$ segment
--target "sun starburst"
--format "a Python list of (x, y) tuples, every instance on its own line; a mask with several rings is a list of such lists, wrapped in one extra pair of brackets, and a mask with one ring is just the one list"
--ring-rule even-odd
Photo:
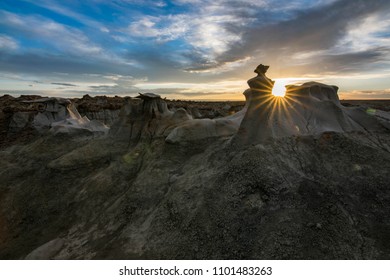
[(286, 93), (286, 89), (285, 87), (288, 81), (281, 79), (277, 79), (279, 80), (275, 80), (275, 83), (272, 90), (272, 95), (279, 97), (284, 97)]

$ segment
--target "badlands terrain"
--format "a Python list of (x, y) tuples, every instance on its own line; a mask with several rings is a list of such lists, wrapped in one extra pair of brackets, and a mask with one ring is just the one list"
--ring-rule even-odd
[(79, 99), (46, 98), (38, 96), (11, 97), (7, 95), (0, 97), (0, 259), (388, 259), (390, 255), (390, 101), (339, 101), (336, 87), (315, 83), (307, 83), (298, 87), (291, 86), (285, 98), (257, 94), (249, 89), (245, 92), (246, 102), (203, 102), (166, 100), (148, 92), (135, 98), (85, 96)]

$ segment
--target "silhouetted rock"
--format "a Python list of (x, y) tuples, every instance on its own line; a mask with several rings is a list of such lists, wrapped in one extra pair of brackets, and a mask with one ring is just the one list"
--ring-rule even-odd
[(261, 64), (257, 66), (257, 68), (253, 71), (258, 74), (257, 76), (251, 79), (247, 82), (249, 86), (252, 91), (252, 94), (258, 97), (266, 96), (267, 97), (271, 94), (274, 83), (274, 82), (265, 75), (269, 67)]

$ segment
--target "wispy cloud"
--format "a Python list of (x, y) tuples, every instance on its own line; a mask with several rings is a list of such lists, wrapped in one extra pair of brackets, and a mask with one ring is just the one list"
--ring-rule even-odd
[(355, 24), (351, 24), (348, 28), (344, 38), (334, 47), (335, 50), (339, 50), (340, 52), (355, 51), (363, 51), (369, 49), (373, 47), (381, 47), (390, 46), (390, 36), (389, 32), (390, 28), (390, 20), (387, 12), (370, 15), (359, 22), (355, 22)]
[(339, 94), (341, 99), (390, 99), (390, 89), (386, 89), (384, 90), (357, 90), (341, 92)]
[(113, 95), (131, 95), (137, 93), (140, 89), (135, 85), (138, 83), (145, 82), (148, 80), (145, 78), (141, 79), (137, 79), (131, 76), (115, 75), (105, 75), (107, 76), (102, 76), (107, 82), (103, 84), (95, 85), (90, 86), (89, 89), (94, 93), (99, 93)]
[(197, 65), (190, 68), (185, 69), (185, 71), (187, 71), (191, 73), (223, 73), (243, 66), (252, 58), (250, 57), (244, 57), (246, 58), (235, 60), (237, 61), (229, 61), (221, 63), (216, 64), (211, 62), (201, 63)]
[(76, 85), (68, 83), (63, 83), (53, 82), (50, 84), (57, 85), (58, 85), (70, 87), (75, 87)]
[(63, 5), (63, 3), (50, 0), (42, 0), (38, 1), (32, 0), (22, 0), (22, 1), (31, 3), (34, 5), (47, 9), (51, 11), (67, 17), (71, 18), (76, 21), (82, 23), (83, 25), (91, 27), (101, 31), (102, 32), (109, 32), (109, 29), (97, 20), (95, 20), (90, 17), (83, 14), (84, 13), (77, 12), (69, 7), (74, 3), (65, 3), (68, 5)]
[(64, 53), (69, 53), (73, 55), (97, 55), (103, 53), (103, 49), (95, 43), (89, 40), (87, 36), (84, 33), (77, 29), (69, 27), (41, 17), (31, 16), (21, 16), (10, 12), (0, 11), (0, 24), (6, 26), (9, 31), (14, 31), (22, 34), (31, 40), (35, 40), (39, 43), (43, 42), (46, 46), (50, 46)]
[(11, 37), (10, 36), (2, 35), (0, 33), (0, 49), (7, 50), (15, 50), (19, 48), (19, 45), (17, 41)]
[(139, 37), (154, 38), (158, 41), (162, 42), (167, 41), (174, 40), (183, 35), (187, 32), (188, 28), (187, 24), (181, 24), (184, 20), (183, 16), (179, 16), (173, 17), (174, 16), (169, 16), (165, 18), (150, 16), (144, 16), (138, 20), (131, 23), (128, 28), (128, 34), (131, 36)]

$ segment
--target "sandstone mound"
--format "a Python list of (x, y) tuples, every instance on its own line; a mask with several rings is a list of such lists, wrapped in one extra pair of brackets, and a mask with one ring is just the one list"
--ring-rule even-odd
[(299, 86), (293, 85), (286, 86), (286, 95), (284, 98), (280, 97), (276, 97), (271, 94), (271, 90), (258, 90), (255, 85), (250, 83), (251, 79), (248, 83), (251, 87), (251, 101), (237, 133), (234, 137), (234, 141), (243, 144), (254, 144), (263, 142), (271, 138), (277, 138), (295, 135), (318, 135), (324, 132), (376, 131), (389, 129), (390, 125), (390, 114), (382, 111), (376, 111), (370, 114), (365, 108), (359, 107), (345, 107), (341, 105), (337, 92), (339, 87), (313, 82), (305, 83)]
[(315, 82), (308, 82), (301, 85), (286, 85), (286, 97), (276, 97), (271, 94), (273, 82), (265, 77), (256, 77), (247, 81), (251, 88), (245, 91), (246, 105), (242, 110), (230, 116), (212, 119), (191, 119), (176, 126), (166, 137), (166, 143), (177, 143), (198, 140), (213, 137), (233, 136), (233, 141), (239, 144), (257, 144), (273, 138), (278, 138), (296, 135), (319, 135), (324, 132), (378, 131), (383, 131), (390, 128), (390, 116), (388, 112), (361, 107), (345, 107), (341, 104), (337, 93), (338, 87)]

